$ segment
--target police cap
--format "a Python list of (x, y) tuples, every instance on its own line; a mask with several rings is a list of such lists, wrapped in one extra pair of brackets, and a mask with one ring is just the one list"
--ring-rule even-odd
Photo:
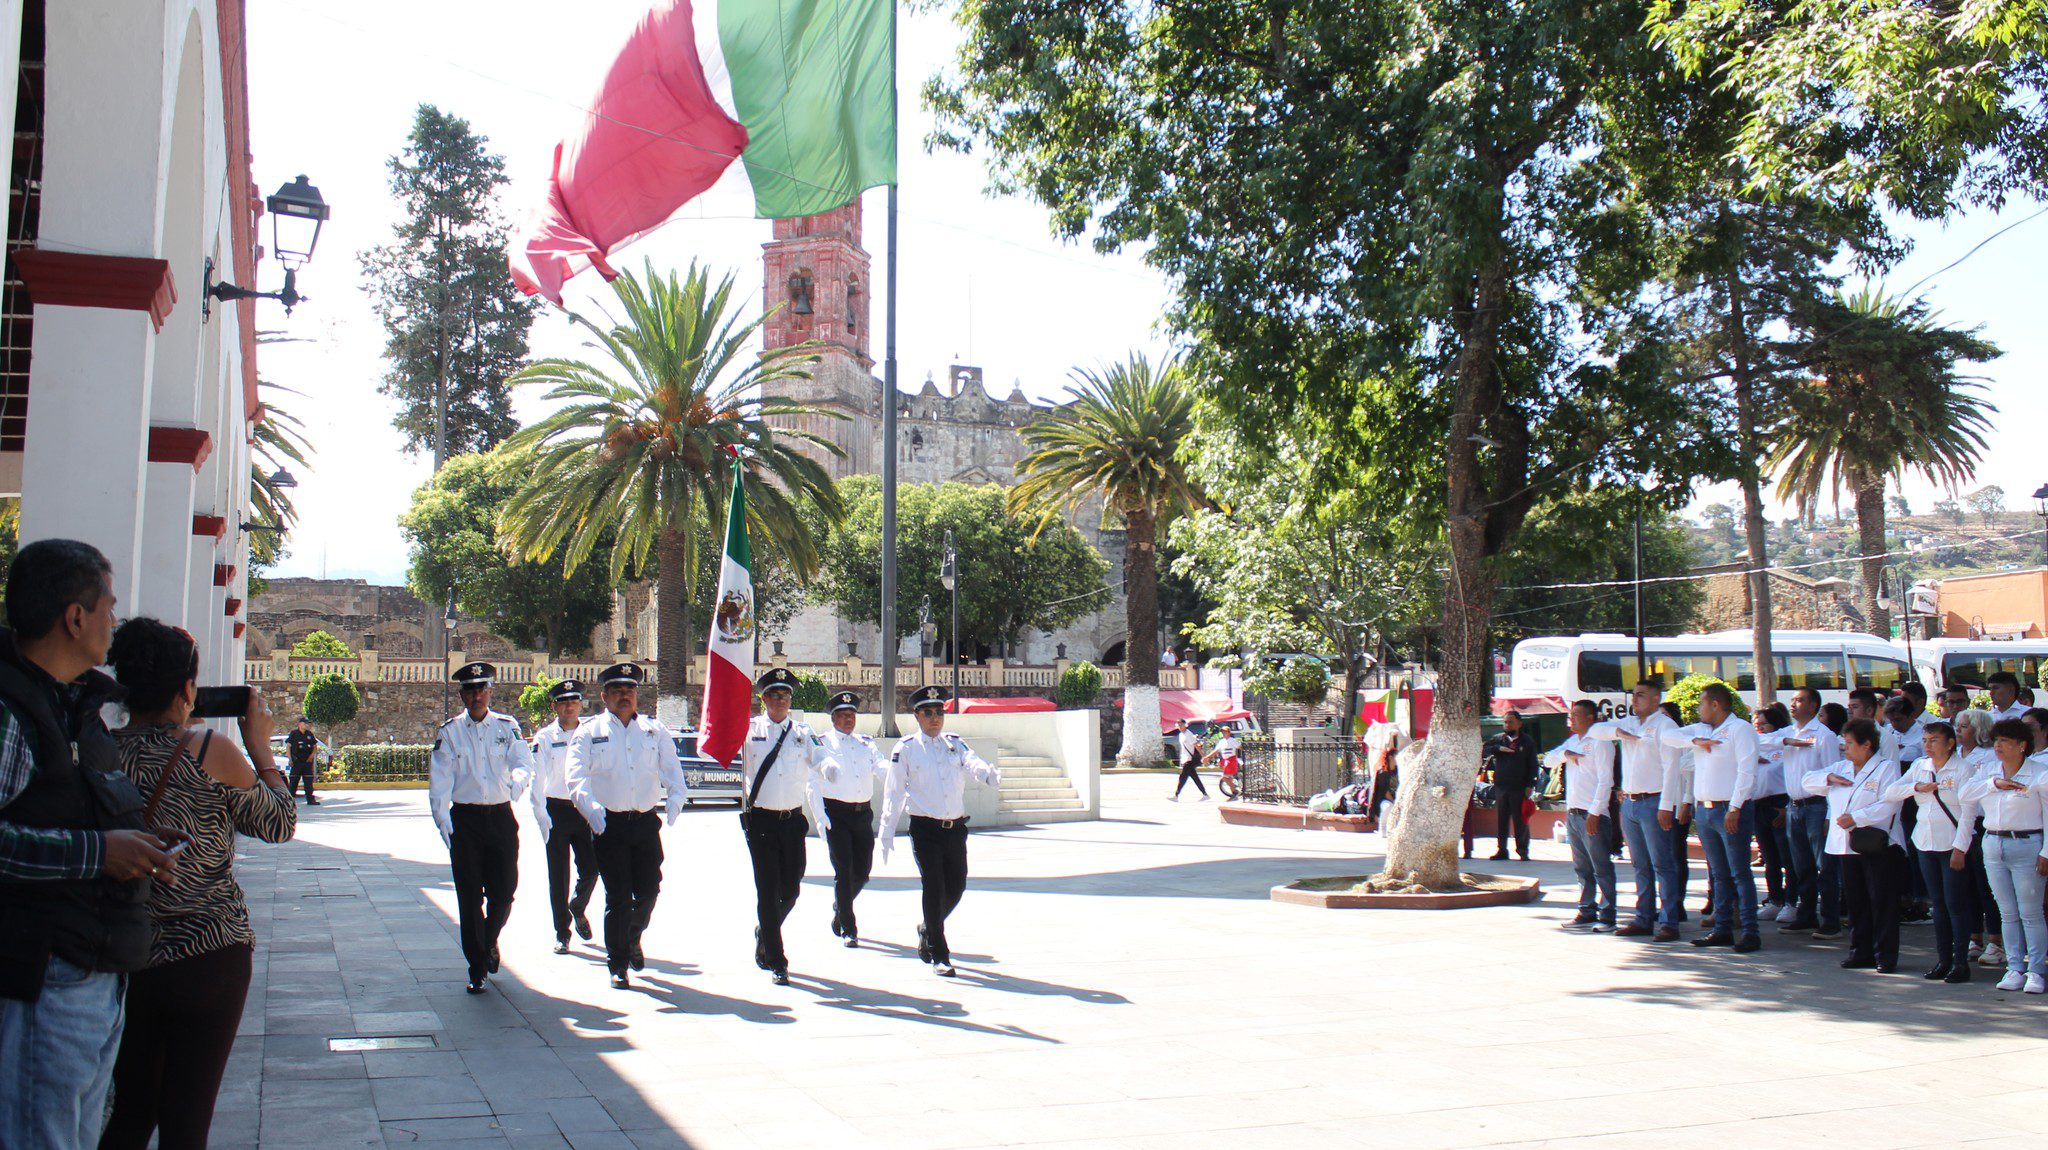
[(601, 688), (616, 685), (631, 685), (637, 687), (644, 682), (645, 672), (638, 664), (631, 662), (620, 662), (607, 667), (598, 675)]
[(793, 693), (797, 685), (797, 677), (787, 667), (772, 667), (757, 678), (755, 682), (756, 689), (763, 694), (771, 690), (778, 689), (786, 690)]
[(950, 699), (949, 693), (945, 688), (933, 685), (929, 685), (920, 688), (911, 695), (910, 704), (913, 712), (929, 706), (943, 707)]
[(456, 670), (451, 677), (453, 682), (464, 688), (492, 686), (496, 673), (495, 665), (479, 661), (466, 664)]
[(566, 700), (579, 700), (583, 698), (583, 690), (581, 681), (573, 678), (560, 681), (553, 685), (549, 691), (550, 701), (555, 702)]
[(841, 691), (831, 696), (829, 702), (829, 711), (835, 713), (843, 710), (858, 711), (859, 697), (854, 691)]

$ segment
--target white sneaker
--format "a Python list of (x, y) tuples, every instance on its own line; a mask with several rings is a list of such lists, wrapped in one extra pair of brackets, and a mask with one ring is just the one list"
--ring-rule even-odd
[(1780, 910), (1779, 904), (1766, 899), (1758, 908), (1759, 918), (1770, 918), (1775, 916)]
[(1979, 959), (1980, 964), (1990, 967), (1997, 967), (2005, 965), (2007, 960), (2005, 952), (1999, 944), (1994, 943), (1986, 946)]
[(2010, 970), (1996, 985), (1996, 989), (2003, 991), (2018, 991), (2023, 989), (2027, 981), (2027, 976), (2016, 970)]
[(1776, 923), (1787, 924), (1797, 921), (1797, 906), (1788, 905), (1779, 910), (1775, 918)]
[(1970, 961), (1974, 962), (1979, 960), (1984, 952), (1984, 947), (1982, 943), (1977, 941), (1973, 941), (1969, 944), (1968, 951), (1968, 957)]
[(2041, 994), (2048, 993), (2048, 978), (2039, 973), (2028, 973), (2025, 981), (2024, 992), (2028, 994)]

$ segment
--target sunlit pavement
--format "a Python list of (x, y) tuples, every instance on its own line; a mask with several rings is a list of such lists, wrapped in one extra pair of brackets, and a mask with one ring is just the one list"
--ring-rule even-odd
[[(846, 951), (829, 933), (829, 865), (819, 845), (788, 933), (793, 985), (776, 988), (751, 962), (752, 891), (737, 819), (727, 808), (695, 809), (665, 833), (666, 879), (633, 990), (611, 990), (595, 945), (554, 956), (540, 842), (522, 810), (521, 889), (490, 994), (465, 995), (446, 855), (417, 792), (330, 792), (285, 847), (246, 843), (241, 868), (260, 939), (251, 999), (214, 1128), (215, 1146), (357, 1146), (420, 1142), (521, 1147), (940, 1147), (1055, 1144), (1075, 1147), (1456, 1146), (1602, 1139), (1616, 1145), (1786, 1145), (1823, 1139), (1861, 1149), (1961, 1143), (2038, 1147), (2048, 1131), (2048, 1000), (1922, 982), (1930, 930), (1909, 926), (1902, 975), (1839, 971), (1840, 949), (1766, 933), (1766, 949), (1749, 957), (1559, 931), (1575, 893), (1563, 847), (1539, 843), (1536, 863), (1476, 864), (1543, 877), (1541, 905), (1456, 912), (1331, 912), (1271, 904), (1267, 889), (1290, 878), (1374, 870), (1378, 837), (1222, 826), (1211, 802), (1168, 803), (1172, 775), (1108, 777), (1101, 821), (974, 834), (969, 894), (949, 925), (961, 977), (944, 981), (914, 957), (917, 890), (906, 838), (860, 902), (863, 947)], [(330, 1039), (396, 1037), (407, 1049), (334, 1053)]]

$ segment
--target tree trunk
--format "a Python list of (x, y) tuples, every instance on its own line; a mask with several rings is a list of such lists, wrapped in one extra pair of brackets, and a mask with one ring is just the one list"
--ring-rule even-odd
[(1149, 766), (1163, 759), (1159, 690), (1158, 599), (1156, 542), (1157, 522), (1149, 508), (1126, 513), (1125, 582), (1126, 606), (1125, 677), (1125, 709), (1122, 745), (1118, 753), (1119, 764)]
[(1745, 538), (1749, 555), (1747, 566), (1752, 614), (1752, 642), (1758, 710), (1775, 702), (1775, 663), (1772, 651), (1773, 614), (1767, 569), (1769, 564), (1767, 534), (1761, 495), (1760, 467), (1763, 451), (1758, 426), (1756, 384), (1744, 290), (1739, 274), (1730, 274), (1727, 285), (1728, 335), (1734, 361), (1733, 376), (1737, 412)]
[(657, 542), (657, 593), (660, 598), (657, 614), (658, 718), (673, 727), (690, 727), (687, 692), (693, 656), (689, 611), (689, 568), (684, 532), (673, 524), (663, 529)]
[(1891, 624), (1888, 610), (1879, 605), (1886, 551), (1886, 510), (1884, 504), (1885, 478), (1857, 470), (1848, 476), (1852, 485), (1858, 528), (1861, 573), (1863, 584), (1863, 607), (1869, 631), (1881, 638), (1891, 638)]

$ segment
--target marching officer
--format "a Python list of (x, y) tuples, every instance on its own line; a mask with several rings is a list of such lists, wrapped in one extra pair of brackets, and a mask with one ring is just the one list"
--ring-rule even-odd
[(788, 964), (781, 928), (799, 895), (806, 864), (807, 809), (823, 834), (832, 826), (821, 802), (816, 774), (818, 746), (812, 730), (789, 715), (796, 678), (786, 667), (767, 670), (755, 681), (764, 712), (752, 718), (740, 757), (747, 796), (741, 815), (757, 894), (756, 962), (777, 986), (788, 983)]
[(832, 728), (819, 738), (822, 798), (829, 823), (825, 834), (835, 877), (834, 912), (831, 927), (848, 948), (858, 947), (858, 931), (853, 902), (870, 879), (875, 843), (873, 800), (881, 764), (872, 737), (855, 732), (859, 696), (850, 690), (834, 694), (828, 703)]
[(511, 803), (522, 796), (533, 778), (533, 756), (514, 717), (489, 709), (495, 666), (475, 661), (458, 669), (453, 676), (465, 710), (440, 726), (429, 758), (429, 800), (432, 817), (449, 849), (458, 908), (459, 936), (468, 967), (468, 993), (483, 993), (487, 976), (499, 969), (498, 937), (509, 916), (517, 883), (518, 830)]
[[(583, 695), (581, 681), (569, 679), (553, 684), (548, 694), (557, 719), (541, 729), (533, 739), (537, 774), (531, 795), (536, 819), (544, 836), (550, 899), (557, 954), (568, 954), (571, 927), (586, 942), (594, 937), (585, 910), (600, 879), (590, 826), (571, 800), (566, 771), (568, 746), (581, 722)], [(575, 875), (573, 894), (570, 885), (570, 867), (573, 856)]]
[(593, 851), (605, 891), (604, 942), (613, 988), (629, 987), (628, 970), (645, 968), (641, 941), (659, 892), (664, 856), (655, 806), (665, 788), (667, 821), (672, 826), (687, 803), (688, 790), (671, 730), (663, 722), (637, 712), (637, 692), (646, 675), (638, 665), (628, 662), (610, 665), (599, 676), (605, 710), (577, 727), (567, 747), (565, 771), (570, 798), (594, 834)]
[(947, 691), (928, 685), (914, 693), (910, 702), (920, 731), (899, 741), (884, 772), (885, 807), (879, 830), (881, 850), (885, 861), (891, 852), (898, 820), (907, 810), (913, 855), (922, 883), (923, 924), (919, 926), (919, 957), (944, 977), (954, 977), (944, 921), (961, 900), (967, 879), (967, 821), (964, 799), (965, 783), (970, 776), (989, 786), (999, 785), (999, 771), (979, 757), (959, 736), (943, 732)]

